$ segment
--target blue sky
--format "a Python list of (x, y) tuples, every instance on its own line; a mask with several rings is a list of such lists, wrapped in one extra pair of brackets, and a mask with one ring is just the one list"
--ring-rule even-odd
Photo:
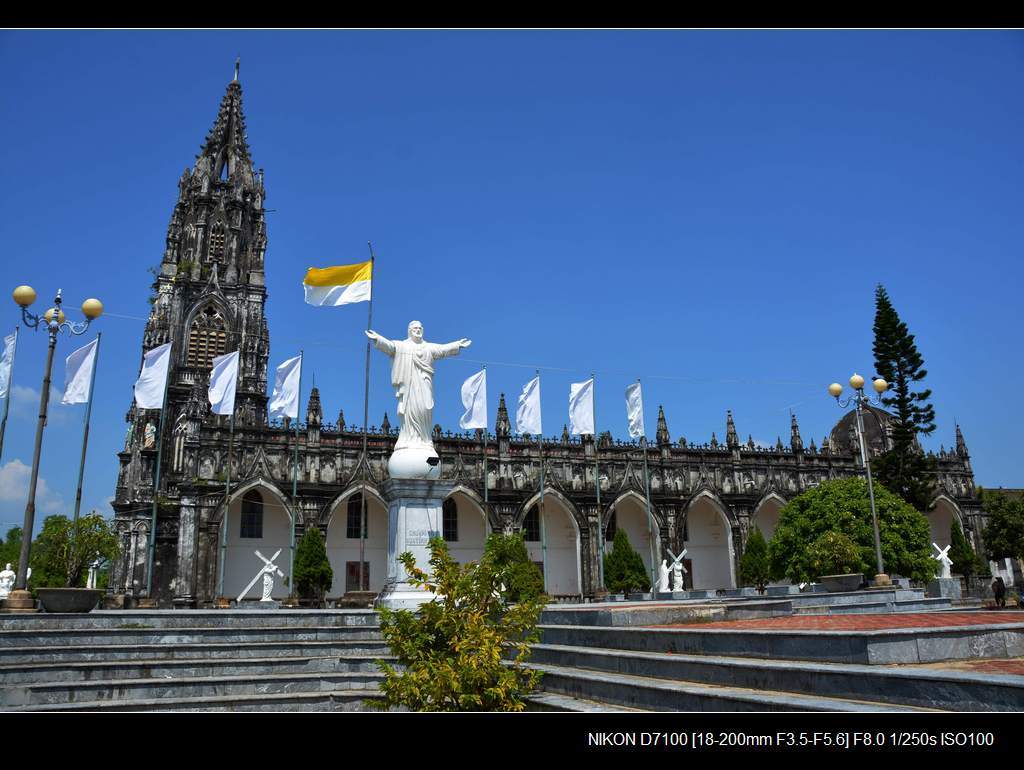
[[(819, 441), (842, 415), (824, 387), (857, 371), (870, 376), (874, 285), (883, 283), (926, 361), (939, 428), (925, 446), (952, 445), (955, 419), (963, 426), (978, 484), (1024, 487), (1019, 454), (1022, 422), (1010, 385), (1021, 381), (1021, 285), (1024, 34), (1013, 31), (0, 31), (0, 141), (5, 183), (0, 188), (1, 288), (30, 283), (45, 301), (61, 286), (72, 310), (88, 295), (103, 299), (108, 313), (93, 327), (103, 335), (83, 507), (109, 510), (148, 307), (149, 267), (159, 263), (181, 170), (194, 161), (240, 54), (248, 137), (256, 165), (266, 170), (271, 367), (305, 347), (329, 420), (343, 407), (349, 423), (361, 423), (365, 305), (323, 311), (302, 304), (301, 279), (307, 267), (362, 261), (370, 239), (378, 255), (373, 326), (388, 337), (402, 336), (411, 317), (423, 320), (428, 340), (474, 339), (463, 357), (438, 364), (435, 422), (457, 429), (460, 382), (488, 361), (492, 426), (499, 391), (511, 399), (540, 366), (546, 434), (561, 434), (570, 384), (597, 372), (598, 428), (626, 437), (623, 388), (638, 376), (643, 379), (649, 436), (662, 403), (673, 439), (724, 439), (726, 409), (732, 409), (740, 435), (765, 444), (788, 436), (790, 407), (796, 412), (805, 440)], [(45, 350), (45, 336), (28, 331), (20, 343), (11, 413), (0, 469), (0, 533), (21, 523)], [(54, 407), (44, 441), (38, 516), (70, 511), (74, 498), (84, 407)], [(369, 421), (395, 417), (385, 356), (374, 353)], [(60, 339), (53, 380), (63, 388), (63, 358), (89, 338)], [(0, 328), (20, 323), (18, 308), (0, 302)]]

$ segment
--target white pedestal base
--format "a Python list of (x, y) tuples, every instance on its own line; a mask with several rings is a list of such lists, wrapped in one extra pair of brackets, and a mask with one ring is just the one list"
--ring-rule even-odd
[(442, 536), (442, 502), (454, 487), (454, 483), (423, 479), (398, 479), (392, 478), (384, 486), (382, 491), (389, 504), (388, 569), (386, 583), (376, 602), (377, 606), (393, 609), (414, 609), (433, 598), (432, 592), (414, 586), (408, 582), (408, 576), (402, 564), (398, 562), (398, 556), (407, 550), (413, 554), (418, 568), (429, 571), (429, 541), (432, 536)]

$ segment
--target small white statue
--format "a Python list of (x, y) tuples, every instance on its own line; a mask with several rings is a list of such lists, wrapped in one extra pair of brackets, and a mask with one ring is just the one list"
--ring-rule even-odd
[(237, 599), (237, 603), (241, 603), (250, 589), (262, 578), (263, 586), (261, 601), (272, 601), (271, 596), (274, 585), (273, 575), (275, 573), (284, 579), (284, 573), (280, 571), (275, 562), (283, 549), (279, 548), (270, 559), (265, 558), (258, 549), (254, 552), (257, 557), (264, 562), (264, 565), (240, 594)]
[(685, 591), (683, 574), (684, 568), (680, 562), (676, 562), (673, 566), (673, 591)]
[(659, 567), (659, 574), (657, 590), (659, 593), (669, 592), (669, 570), (667, 565), (667, 561), (663, 559)]
[(98, 568), (101, 562), (98, 559), (91, 563), (88, 574), (86, 587), (90, 589), (95, 589), (97, 586)]
[(4, 570), (0, 571), (0, 599), (6, 599), (13, 588), (16, 578), (16, 574), (11, 568), (11, 564), (7, 563)]
[(276, 568), (275, 565), (268, 565), (264, 567), (263, 580), (263, 588), (261, 600), (265, 602), (272, 601), (271, 597), (274, 587), (274, 582), (272, 572)]
[(943, 549), (933, 542), (933, 547), (938, 551), (938, 555), (934, 555), (932, 558), (936, 559), (942, 565), (939, 577), (942, 579), (948, 579), (952, 577), (950, 569), (953, 563), (947, 554), (951, 547), (950, 545)]

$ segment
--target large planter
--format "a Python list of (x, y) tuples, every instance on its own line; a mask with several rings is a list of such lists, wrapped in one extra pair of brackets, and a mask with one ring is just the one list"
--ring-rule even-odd
[(46, 611), (54, 613), (89, 613), (97, 604), (104, 592), (99, 589), (73, 588), (39, 588), (36, 592)]
[(858, 590), (863, 582), (863, 575), (859, 573), (854, 574), (849, 574), (820, 576), (818, 580), (825, 587), (827, 592), (845, 592)]

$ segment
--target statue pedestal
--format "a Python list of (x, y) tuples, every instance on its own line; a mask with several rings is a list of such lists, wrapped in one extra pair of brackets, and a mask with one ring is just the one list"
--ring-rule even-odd
[(947, 598), (951, 600), (958, 601), (962, 599), (961, 583), (959, 578), (940, 578), (933, 579), (927, 584), (926, 595), (931, 598)]
[(454, 483), (425, 479), (401, 479), (391, 478), (383, 487), (382, 491), (389, 505), (389, 524), (387, 566), (388, 571), (385, 585), (376, 602), (377, 606), (393, 609), (414, 609), (433, 598), (433, 593), (408, 583), (408, 575), (403, 567), (396, 558), (405, 551), (411, 552), (415, 558), (417, 567), (429, 572), (429, 541), (432, 536), (442, 536), (442, 502), (454, 487)]

